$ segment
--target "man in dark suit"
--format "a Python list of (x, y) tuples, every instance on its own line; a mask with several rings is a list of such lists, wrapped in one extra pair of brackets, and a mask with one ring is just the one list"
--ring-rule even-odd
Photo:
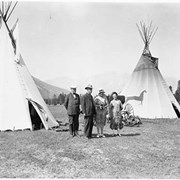
[(73, 138), (75, 136), (79, 136), (78, 133), (79, 126), (79, 122), (80, 106), (79, 108), (80, 104), (80, 98), (78, 94), (76, 92), (76, 87), (74, 86), (69, 87), (71, 88), (71, 92), (66, 96), (65, 100), (64, 105), (67, 111), (69, 119), (69, 128), (70, 134)]
[(84, 115), (84, 120), (85, 122), (84, 127), (84, 134), (88, 139), (92, 137), (93, 121), (94, 116), (96, 113), (94, 102), (93, 98), (91, 94), (92, 92), (92, 85), (88, 85), (88, 86), (84, 88), (87, 90), (86, 94), (82, 96), (81, 101), (81, 105), (82, 111)]

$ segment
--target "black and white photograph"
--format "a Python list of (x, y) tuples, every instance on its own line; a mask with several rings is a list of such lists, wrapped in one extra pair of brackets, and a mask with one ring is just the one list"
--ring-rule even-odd
[(48, 1), (0, 1), (0, 178), (24, 178), (113, 179), (180, 179), (180, 32), (180, 1), (140, 1), (96, 0), (74, 1), (70, 0)]

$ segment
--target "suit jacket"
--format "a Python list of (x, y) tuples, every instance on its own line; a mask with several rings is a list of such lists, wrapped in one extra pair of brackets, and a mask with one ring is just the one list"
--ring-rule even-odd
[(76, 96), (75, 98), (72, 93), (70, 93), (66, 96), (65, 100), (64, 105), (67, 110), (68, 115), (76, 115), (80, 113), (80, 106), (79, 108), (80, 104), (80, 99), (79, 95), (75, 93), (75, 97)]
[(92, 95), (91, 95), (87, 93), (86, 94), (82, 96), (81, 101), (81, 106), (83, 114), (85, 114), (85, 116), (91, 116), (95, 114), (96, 114), (95, 106), (94, 101)]

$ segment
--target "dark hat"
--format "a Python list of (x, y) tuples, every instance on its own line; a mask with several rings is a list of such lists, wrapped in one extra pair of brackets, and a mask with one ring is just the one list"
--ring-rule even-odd
[(100, 93), (104, 93), (106, 92), (102, 89), (99, 89), (99, 95)]

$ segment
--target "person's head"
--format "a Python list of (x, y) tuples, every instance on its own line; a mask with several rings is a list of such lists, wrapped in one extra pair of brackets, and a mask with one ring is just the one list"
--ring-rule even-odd
[(90, 84), (85, 87), (85, 88), (88, 94), (91, 94), (92, 92), (92, 88), (93, 90), (92, 84), (91, 86)]
[(113, 92), (112, 95), (113, 99), (115, 99), (116, 100), (118, 95), (117, 92)]
[(105, 93), (106, 92), (102, 89), (99, 89), (99, 96), (103, 97)]
[(74, 85), (70, 87), (72, 93), (76, 93), (76, 85), (75, 87)]

